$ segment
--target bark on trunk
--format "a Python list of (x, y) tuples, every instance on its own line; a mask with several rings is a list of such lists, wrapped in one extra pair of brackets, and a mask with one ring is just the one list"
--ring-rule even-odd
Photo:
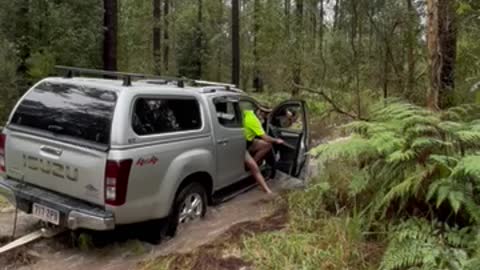
[(104, 35), (103, 58), (104, 70), (117, 70), (117, 0), (104, 0)]
[(232, 0), (232, 84), (239, 86), (240, 82), (240, 33), (239, 2), (241, 0)]
[(408, 67), (407, 76), (407, 86), (406, 93), (412, 93), (414, 89), (415, 83), (415, 65), (416, 67), (415, 52), (416, 35), (415, 24), (415, 10), (413, 6), (412, 0), (406, 0), (407, 4), (407, 9), (408, 13), (406, 34), (407, 42), (407, 63)]
[(297, 96), (300, 90), (298, 86), (302, 84), (302, 76), (303, 54), (303, 35), (304, 31), (303, 24), (303, 19), (304, 11), (303, 0), (296, 0), (296, 10), (295, 8), (296, 15), (296, 21), (295, 26), (296, 24), (295, 43), (295, 47), (294, 49), (296, 53), (294, 61), (293, 77), (293, 81), (294, 85), (292, 91), (292, 96)]
[(427, 106), (433, 110), (437, 110), (447, 108), (453, 104), (454, 79), (456, 50), (456, 32), (455, 5), (454, 1), (444, 0), (427, 0), (428, 22), (428, 32), (427, 41), (429, 53), (430, 86), (427, 93)]
[(168, 73), (169, 71), (169, 58), (170, 50), (169, 29), (169, 18), (168, 18), (170, 6), (170, 0), (164, 0), (164, 38), (163, 42), (164, 46), (163, 49), (163, 59), (165, 72)]
[(197, 21), (196, 43), (196, 49), (197, 53), (196, 60), (196, 64), (195, 62), (196, 68), (195, 76), (198, 80), (202, 77), (203, 69), (203, 37), (203, 0), (198, 0)]
[(263, 90), (263, 85), (261, 76), (259, 68), (259, 57), (257, 45), (258, 45), (258, 34), (260, 29), (259, 18), (260, 0), (254, 0), (254, 12), (253, 16), (254, 21), (253, 42), (253, 47), (254, 67), (253, 86), (256, 92), (262, 92)]
[(153, 15), (154, 19), (153, 34), (153, 52), (154, 66), (154, 70), (155, 74), (161, 74), (161, 0), (153, 0)]

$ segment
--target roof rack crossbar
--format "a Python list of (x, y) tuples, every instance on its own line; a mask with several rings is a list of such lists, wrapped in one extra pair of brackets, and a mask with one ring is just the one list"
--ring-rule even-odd
[(137, 79), (160, 79), (168, 81), (176, 81), (178, 86), (184, 88), (184, 82), (185, 78), (181, 78), (165, 76), (150, 75), (146, 74), (134, 73), (121, 72), (100, 70), (94, 69), (79, 68), (75, 67), (63, 66), (57, 65), (59, 66), (55, 66), (56, 70), (65, 71), (66, 73), (65, 78), (71, 78), (75, 76), (86, 75), (92, 75), (109, 77), (123, 79), (123, 86), (131, 86), (132, 80)]
[(109, 71), (103, 70), (92, 69), (73, 67), (58, 65), (54, 68), (65, 73), (65, 78), (71, 78), (75, 76), (88, 75), (93, 75), (114, 78), (123, 79), (123, 86), (131, 86), (133, 80), (138, 79), (152, 79), (163, 80), (169, 82), (176, 82), (177, 86), (181, 88), (185, 88), (185, 83), (196, 85), (211, 86), (216, 86), (223, 87), (226, 91), (239, 92), (244, 92), (236, 87), (236, 85), (227, 83), (192, 79), (167, 76), (150, 75), (146, 74)]

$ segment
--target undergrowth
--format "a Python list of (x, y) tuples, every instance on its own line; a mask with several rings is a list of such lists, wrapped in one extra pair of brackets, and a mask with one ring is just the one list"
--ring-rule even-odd
[(321, 165), (318, 179), (314, 180), (305, 192), (295, 192), (288, 195), (290, 221), (288, 230), (265, 234), (244, 240), (245, 256), (260, 269), (480, 269), (480, 236), (479, 232), (480, 212), (480, 127), (480, 108), (475, 105), (464, 105), (441, 112), (433, 112), (411, 104), (396, 101), (379, 104), (369, 113), (369, 121), (356, 121), (342, 127), (349, 138), (322, 145), (312, 150)]
[(480, 108), (475, 105), (465, 105), (453, 108), (443, 112), (433, 112), (407, 103), (392, 102), (385, 105), (381, 104), (372, 111), (370, 121), (357, 121), (343, 127), (351, 134), (349, 139), (334, 143), (319, 146), (312, 151), (324, 165), (323, 180), (334, 186), (335, 201), (326, 206), (333, 210), (345, 209), (350, 216), (359, 215), (364, 222), (363, 228), (377, 241), (388, 240), (389, 242), (379, 269), (478, 269), (478, 241), (476, 237), (480, 220), (480, 123), (477, 119), (480, 114)]

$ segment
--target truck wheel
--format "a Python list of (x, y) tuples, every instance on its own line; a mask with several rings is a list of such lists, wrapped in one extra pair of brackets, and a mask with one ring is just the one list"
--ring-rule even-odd
[(207, 209), (207, 195), (205, 189), (201, 184), (194, 182), (183, 187), (177, 195), (171, 210), (171, 214), (167, 218), (150, 223), (148, 229), (150, 237), (148, 237), (148, 241), (153, 244), (159, 244), (163, 239), (175, 236), (178, 228), (185, 224), (197, 221), (198, 220), (205, 216)]
[(195, 182), (190, 184), (183, 188), (177, 196), (174, 206), (174, 215), (178, 226), (196, 221), (205, 216), (207, 208), (207, 197), (205, 189), (201, 184)]

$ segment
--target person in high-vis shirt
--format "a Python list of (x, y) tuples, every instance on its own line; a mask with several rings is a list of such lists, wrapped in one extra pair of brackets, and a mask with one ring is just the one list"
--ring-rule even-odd
[(260, 171), (259, 166), (266, 156), (272, 149), (272, 144), (284, 144), (283, 140), (270, 137), (265, 132), (260, 121), (253, 110), (243, 110), (243, 123), (244, 133), (247, 143), (246, 156), (245, 163), (251, 172), (256, 181), (259, 183), (266, 193), (272, 193), (265, 181), (263, 176)]

